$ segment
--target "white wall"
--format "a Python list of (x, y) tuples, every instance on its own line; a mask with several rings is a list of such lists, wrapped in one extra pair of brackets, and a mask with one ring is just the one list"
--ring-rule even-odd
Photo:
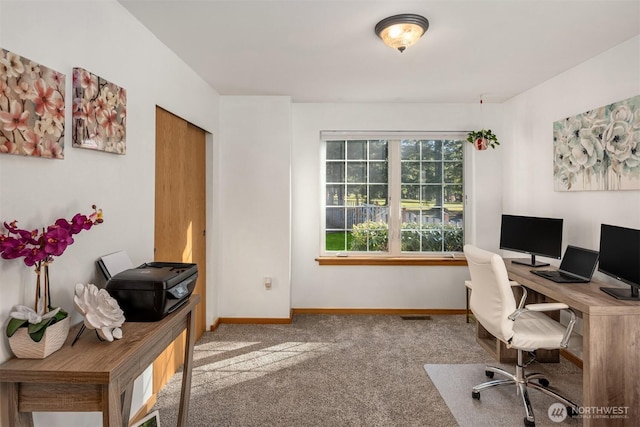
[[(210, 132), (218, 133), (218, 94), (154, 37), (118, 3), (112, 0), (89, 1), (4, 1), (0, 2), (0, 47), (66, 74), (66, 103), (65, 160), (56, 160), (0, 155), (0, 221), (18, 219), (22, 226), (34, 228), (50, 224), (59, 217), (69, 217), (78, 212), (88, 212), (94, 203), (104, 209), (104, 224), (76, 236), (75, 243), (51, 265), (53, 296), (55, 302), (73, 314), (72, 296), (74, 283), (97, 283), (97, 273), (94, 263), (99, 256), (125, 248), (136, 265), (153, 259), (154, 230), (155, 106), (159, 105)], [(71, 147), (71, 106), (72, 70), (74, 66), (82, 67), (127, 89), (127, 155), (121, 156)], [(15, 304), (32, 305), (35, 274), (19, 260), (5, 261), (0, 262), (0, 319), (6, 319)], [(91, 426), (100, 425), (99, 414), (54, 414), (37, 414), (36, 425), (58, 425)], [(11, 356), (6, 337), (0, 340), (0, 362)], [(6, 407), (3, 407), (2, 425), (6, 425)], [(133, 403), (142, 402), (139, 389)], [(3, 392), (1, 404), (6, 405), (6, 396)], [(207, 159), (208, 167), (212, 168), (212, 159)], [(76, 313), (73, 322), (81, 320)], [(212, 277), (206, 287), (211, 289)]]
[[(219, 279), (218, 308), (221, 317), (289, 318), (290, 314), (290, 225), (291, 103), (289, 97), (222, 96), (220, 111), (220, 145), (219, 204), (223, 207), (219, 221), (220, 232), (217, 259), (219, 263)], [(263, 286), (264, 277), (272, 277), (272, 286), (269, 291)]]
[(598, 250), (600, 225), (604, 223), (640, 229), (640, 191), (603, 191), (555, 192), (553, 182), (553, 122), (574, 115), (640, 94), (640, 35), (515, 97), (504, 104), (505, 120), (505, 130), (512, 142), (505, 146), (504, 203), (505, 212), (565, 218), (563, 246), (570, 244)]
[[(502, 138), (502, 108), (498, 105), (485, 104), (481, 115), (480, 105), (444, 104), (293, 104), (292, 216), (292, 307), (300, 308), (465, 308), (464, 280), (469, 278), (467, 267), (341, 266), (319, 266), (315, 260), (320, 254), (320, 222), (322, 191), (320, 179), (321, 157), (319, 135), (321, 130), (409, 130), (418, 131), (439, 130), (466, 131), (482, 127), (492, 128), (504, 144), (509, 144), (508, 138)], [(467, 222), (467, 241), (497, 249), (498, 241), (494, 231), (499, 227), (499, 218), (502, 202), (502, 148), (478, 152), (469, 145), (466, 157), (471, 175), (466, 177), (465, 191), (470, 194), (469, 204), (475, 204), (475, 224)], [(477, 198), (472, 196), (475, 187)]]

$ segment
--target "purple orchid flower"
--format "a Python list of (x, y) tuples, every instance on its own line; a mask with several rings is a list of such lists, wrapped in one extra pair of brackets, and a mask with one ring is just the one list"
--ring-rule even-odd
[(44, 252), (53, 256), (58, 256), (62, 254), (71, 243), (75, 242), (68, 230), (62, 227), (54, 226), (50, 226), (43, 237), (44, 243)]
[(19, 228), (15, 220), (9, 223), (3, 222), (6, 233), (0, 235), (0, 257), (6, 259), (22, 258), (27, 266), (38, 265), (42, 262), (49, 263), (53, 261), (53, 256), (61, 256), (68, 246), (74, 243), (73, 235), (77, 234), (84, 230), (90, 230), (94, 224), (103, 223), (102, 210), (93, 205), (94, 212), (88, 216), (78, 213), (70, 220), (60, 218), (53, 224), (40, 232), (36, 229), (31, 231)]

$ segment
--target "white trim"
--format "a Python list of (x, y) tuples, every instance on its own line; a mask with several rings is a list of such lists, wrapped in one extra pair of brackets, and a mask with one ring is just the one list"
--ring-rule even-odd
[[(402, 255), (401, 248), (401, 217), (401, 172), (402, 168), (401, 163), (401, 143), (390, 143), (388, 147), (388, 199), (389, 211), (388, 256), (398, 257)], [(395, 138), (391, 141), (396, 141), (399, 139)]]
[(426, 139), (431, 140), (444, 139), (442, 140), (459, 139), (466, 139), (468, 131), (379, 131), (355, 131), (324, 130), (320, 132), (320, 141), (332, 140), (363, 139), (373, 140), (386, 139), (418, 139), (422, 140)]

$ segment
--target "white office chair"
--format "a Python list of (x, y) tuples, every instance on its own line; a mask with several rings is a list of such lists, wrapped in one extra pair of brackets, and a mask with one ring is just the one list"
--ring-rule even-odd
[[(532, 352), (537, 349), (555, 349), (566, 348), (575, 322), (575, 315), (565, 303), (545, 303), (524, 305), (527, 291), (522, 286), (523, 296), (518, 308), (512, 290), (513, 282), (510, 283), (503, 259), (499, 255), (465, 244), (464, 249), (473, 285), (470, 303), (471, 310), (477, 321), (490, 333), (509, 347), (517, 350), (517, 363), (515, 375), (497, 367), (487, 366), (485, 373), (491, 379), (495, 373), (505, 376), (507, 379), (494, 380), (472, 387), (472, 397), (479, 400), (481, 391), (492, 387), (515, 384), (524, 404), (526, 414), (524, 426), (535, 426), (534, 414), (527, 392), (528, 387), (538, 390), (556, 399), (566, 407), (568, 415), (577, 415), (578, 408), (575, 403), (548, 388), (549, 381), (540, 373), (525, 374), (525, 367), (535, 360), (535, 356), (525, 363), (523, 357), (524, 352)], [(541, 312), (558, 310), (566, 309), (572, 314), (567, 328)]]

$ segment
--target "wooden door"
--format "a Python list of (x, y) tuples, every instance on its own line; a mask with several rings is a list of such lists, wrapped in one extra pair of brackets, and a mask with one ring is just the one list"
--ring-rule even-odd
[[(205, 232), (206, 201), (205, 186), (205, 144), (206, 136), (203, 130), (156, 106), (155, 227), (155, 261), (197, 263), (199, 275), (194, 292), (202, 296), (201, 302), (196, 308), (196, 340), (205, 332), (205, 287), (206, 279)], [(184, 333), (154, 362), (154, 395), (165, 384), (183, 363), (184, 347)]]

